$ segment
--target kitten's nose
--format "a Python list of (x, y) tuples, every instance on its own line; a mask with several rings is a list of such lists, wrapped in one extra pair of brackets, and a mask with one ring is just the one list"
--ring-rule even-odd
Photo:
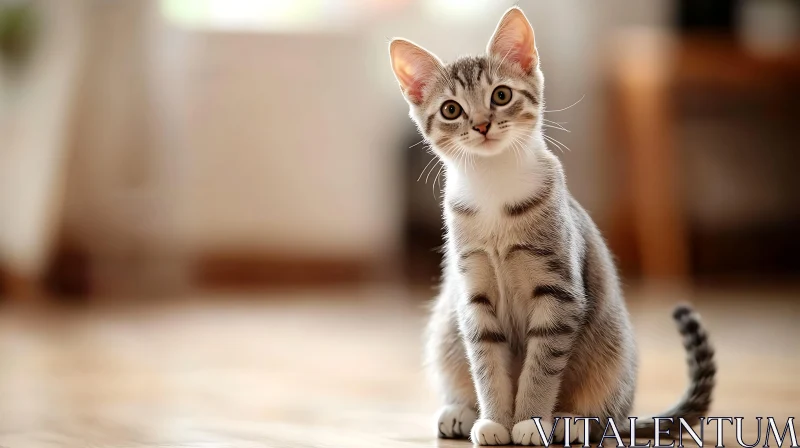
[(491, 124), (491, 123), (487, 121), (487, 122), (473, 126), (473, 129), (479, 132), (480, 134), (485, 135), (487, 134), (490, 128)]

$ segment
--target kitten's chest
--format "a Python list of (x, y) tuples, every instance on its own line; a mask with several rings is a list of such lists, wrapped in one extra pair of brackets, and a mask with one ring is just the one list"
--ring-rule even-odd
[(563, 226), (546, 218), (557, 214), (545, 213), (538, 217), (508, 217), (498, 213), (494, 215), (475, 214), (465, 219), (454, 218), (449, 224), (451, 241), (454, 245), (454, 251), (459, 254), (467, 254), (479, 251), (485, 255), (481, 257), (469, 257), (463, 270), (468, 275), (474, 274), (493, 283), (500, 298), (508, 304), (507, 308), (512, 312), (515, 303), (521, 302), (528, 303), (532, 292), (537, 285), (549, 282), (553, 276), (553, 266), (569, 268), (569, 260), (560, 261), (561, 252), (557, 248), (565, 245), (563, 239)]
[(487, 290), (495, 304), (496, 315), (515, 353), (524, 346), (524, 335), (530, 310), (530, 296), (537, 282), (538, 264), (536, 260), (513, 253), (513, 247), (525, 242), (525, 232), (513, 223), (494, 217), (481, 218), (474, 215), (469, 222), (461, 222), (456, 226), (461, 236), (456, 250), (460, 253), (469, 253), (473, 251), (480, 251), (481, 255), (468, 257), (462, 266), (461, 273), (467, 290)]
[(500, 258), (513, 246), (525, 240), (526, 236), (530, 229), (530, 225), (521, 225), (520, 222), (506, 216), (499, 210), (483, 210), (468, 217), (456, 217), (448, 222), (448, 229), (452, 239), (462, 248), (480, 249), (490, 253)]
[(478, 258), (484, 266), (473, 266), (471, 272), (480, 272), (482, 277), (493, 279), (501, 297), (511, 302), (513, 298), (528, 295), (534, 284), (538, 265), (537, 261), (514, 253), (514, 248), (527, 243), (531, 232), (531, 223), (506, 217), (498, 213), (494, 215), (483, 215), (478, 213), (468, 219), (456, 220), (451, 225), (451, 234), (455, 236), (456, 253), (467, 253), (478, 250), (486, 255), (482, 258)]

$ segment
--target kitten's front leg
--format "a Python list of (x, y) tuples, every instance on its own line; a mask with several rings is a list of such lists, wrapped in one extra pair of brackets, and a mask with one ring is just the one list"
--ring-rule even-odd
[(583, 311), (582, 303), (577, 295), (567, 286), (541, 285), (536, 287), (533, 293), (533, 310), (528, 321), (526, 348), (515, 404), (514, 426), (511, 433), (514, 443), (524, 445), (542, 445), (543, 441), (532, 417), (540, 417), (545, 436), (549, 439), (553, 425), (553, 414), (560, 388), (562, 375), (572, 352), (574, 342)]
[(464, 311), (464, 323), (467, 354), (470, 361), (470, 367), (478, 398), (480, 417), (473, 426), (471, 438), (474, 443), (485, 445), (501, 445), (510, 443), (510, 434), (508, 429), (512, 423), (513, 403), (513, 393), (510, 372), (511, 353), (506, 337), (502, 331), (493, 310), (492, 302), (487, 295), (475, 293), (468, 298), (468, 309)]
[(459, 325), (465, 340), (465, 345), (472, 375), (478, 397), (480, 417), (473, 426), (470, 436), (473, 442), (482, 445), (505, 445), (511, 442), (509, 428), (512, 423), (514, 401), (511, 375), (510, 377), (511, 351), (508, 341), (497, 315), (497, 302), (499, 296), (491, 267), (485, 253), (473, 255), (473, 261), (464, 273), (465, 285), (464, 292), (459, 309)]

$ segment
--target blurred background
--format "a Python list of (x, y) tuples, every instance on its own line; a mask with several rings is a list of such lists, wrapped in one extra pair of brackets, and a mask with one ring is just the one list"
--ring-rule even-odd
[[(426, 285), (438, 274), (441, 238), (440, 194), (441, 174), (419, 142), (391, 72), (386, 51), (388, 39), (400, 35), (422, 43), (445, 60), (482, 51), (498, 17), (508, 5), (503, 2), (432, 0), (307, 0), (292, 2), (231, 0), (93, 1), (3, 1), (0, 18), (1, 110), (0, 258), (7, 295), (129, 296), (179, 293), (193, 286), (263, 286), (379, 279)], [(585, 205), (611, 242), (626, 279), (685, 282), (793, 279), (800, 270), (800, 192), (798, 176), (798, 5), (794, 0), (613, 2), (521, 2), (534, 24), (547, 80), (547, 110), (569, 109), (548, 114), (572, 132), (549, 132), (572, 150), (554, 149), (564, 161), (573, 194)]]
[[(252, 313), (277, 326), (255, 339), (335, 324), (344, 312), (357, 323), (370, 319), (389, 344), (408, 344), (405, 367), (417, 365), (423, 303), (434, 294), (441, 257), (441, 185), (445, 174), (422, 147), (390, 68), (387, 50), (389, 38), (401, 36), (420, 43), (446, 61), (461, 55), (481, 53), (509, 0), (0, 0), (0, 295), (5, 359), (17, 360), (17, 370), (0, 370), (0, 384), (20, 395), (31, 373), (48, 369), (21, 361), (23, 340), (61, 344), (109, 306), (145, 306), (171, 317), (161, 330), (214, 328), (212, 339), (247, 323), (237, 320)], [(564, 163), (571, 191), (597, 222), (617, 257), (632, 308), (667, 307), (680, 299), (714, 310), (740, 310), (716, 325), (733, 330), (745, 315), (763, 323), (798, 317), (800, 271), (800, 32), (800, 2), (793, 0), (606, 0), (602, 2), (520, 0), (535, 29), (545, 75), (548, 116), (570, 131), (549, 130), (568, 150), (552, 147)], [(76, 357), (105, 366), (136, 350), (92, 332), (61, 355), (67, 365)], [(208, 321), (193, 328), (170, 304), (190, 301), (210, 305)], [(164, 343), (145, 322), (128, 336), (144, 351)], [(240, 355), (244, 366), (277, 345), (266, 343)], [(350, 328), (348, 347), (365, 348), (364, 334)], [(136, 311), (97, 319), (126, 326)], [(774, 300), (773, 315), (752, 314)], [(282, 388), (300, 368), (286, 367)], [(666, 313), (658, 315), (667, 335), (671, 334)], [(252, 336), (239, 335), (223, 353)], [(88, 344), (96, 355), (75, 355)], [(220, 365), (197, 352), (210, 368)], [(389, 354), (369, 352), (384, 362)]]

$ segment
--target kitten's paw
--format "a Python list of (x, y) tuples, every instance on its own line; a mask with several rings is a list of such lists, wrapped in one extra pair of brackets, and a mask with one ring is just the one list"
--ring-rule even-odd
[(582, 446), (584, 442), (584, 426), (583, 422), (576, 422), (574, 419), (577, 415), (562, 413), (558, 413), (554, 416), (561, 417), (556, 424), (556, 428), (554, 438), (554, 442), (564, 443), (565, 435), (564, 426), (567, 418), (570, 418), (570, 431), (569, 436), (571, 444), (577, 442)]
[(478, 419), (473, 426), (470, 437), (473, 443), (480, 445), (508, 445), (512, 441), (508, 430), (503, 425), (488, 419)]
[(446, 405), (439, 410), (438, 421), (438, 436), (441, 438), (466, 438), (470, 433), (470, 431), (477, 417), (476, 411), (467, 407), (459, 405)]
[[(512, 437), (515, 444), (522, 445), (544, 445), (543, 441), (536, 425), (532, 418), (518, 422), (512, 429)], [(549, 437), (553, 428), (553, 423), (548, 420), (541, 420), (541, 425), (545, 435), (545, 437)]]

